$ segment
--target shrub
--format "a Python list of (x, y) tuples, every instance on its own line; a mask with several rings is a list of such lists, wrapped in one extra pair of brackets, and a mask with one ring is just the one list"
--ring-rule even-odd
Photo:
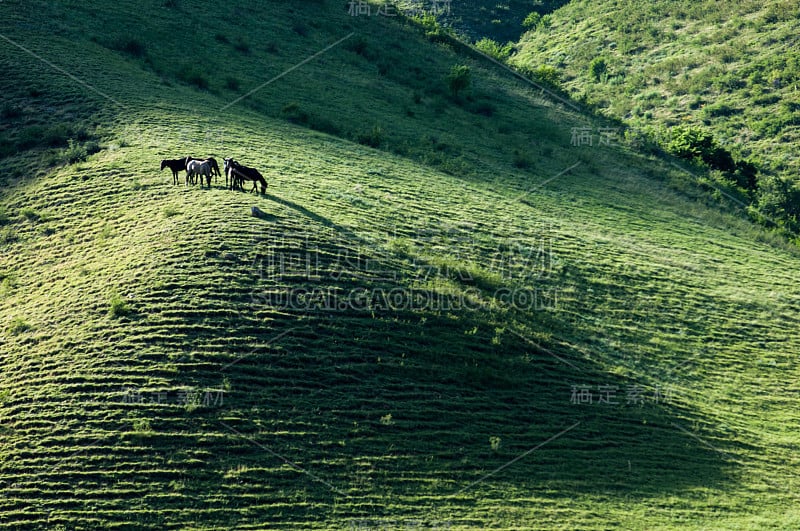
[(115, 318), (123, 317), (133, 312), (131, 308), (125, 299), (121, 297), (118, 293), (113, 293), (110, 298), (110, 304), (109, 313), (110, 317)]
[(480, 51), (501, 62), (506, 60), (512, 54), (513, 46), (510, 42), (503, 46), (491, 39), (487, 38), (483, 38), (475, 43), (475, 47)]
[(19, 238), (15, 231), (10, 227), (8, 227), (0, 231), (0, 243), (6, 244), (10, 244), (15, 242), (19, 240)]
[(527, 69), (523, 70), (525, 74), (537, 81), (542, 82), (555, 88), (559, 86), (561, 75), (559, 70), (555, 67), (551, 65), (541, 65), (532, 70)]
[(36, 210), (31, 207), (25, 207), (20, 210), (20, 215), (30, 222), (35, 222), (39, 220), (41, 216)]
[(34, 125), (25, 128), (20, 131), (17, 138), (16, 144), (17, 150), (27, 150), (41, 144), (45, 131), (45, 127), (38, 125)]
[(776, 176), (768, 176), (759, 183), (758, 194), (758, 207), (764, 214), (776, 220), (784, 220), (789, 224), (791, 229), (797, 230), (797, 223), (800, 218), (800, 189), (791, 185), (788, 181)]
[(757, 177), (758, 169), (756, 165), (749, 161), (745, 160), (736, 161), (736, 169), (734, 175), (736, 183), (741, 187), (748, 190), (756, 190), (758, 186)]
[(517, 149), (515, 149), (513, 155), (513, 163), (514, 167), (524, 169), (528, 168), (532, 166), (532, 162), (528, 155), (524, 152)]
[(308, 28), (304, 24), (300, 22), (297, 22), (293, 24), (292, 29), (295, 33), (305, 38), (308, 34)]
[(136, 39), (128, 38), (124, 38), (114, 43), (113, 48), (132, 57), (140, 58), (144, 56), (146, 52), (145, 45)]
[(708, 118), (725, 117), (730, 116), (741, 113), (742, 110), (724, 103), (719, 103), (707, 106), (703, 110), (704, 115)]
[(195, 66), (185, 66), (178, 74), (178, 78), (182, 81), (199, 89), (204, 90), (208, 89), (209, 83), (203, 73)]
[(471, 80), (471, 71), (468, 65), (454, 65), (451, 69), (447, 77), (447, 83), (453, 97), (457, 98), (459, 93), (469, 87)]
[(604, 58), (600, 57), (595, 57), (591, 62), (589, 66), (589, 73), (592, 78), (593, 79), (598, 82), (607, 74), (608, 68), (607, 62)]
[(736, 167), (731, 154), (725, 149), (720, 147), (710, 133), (694, 126), (673, 128), (668, 146), (669, 151), (681, 158), (703, 162), (712, 168), (724, 171), (734, 171)]
[(529, 30), (534, 29), (538, 26), (540, 22), (542, 17), (539, 13), (534, 11), (532, 12), (523, 20), (522, 25), (525, 28)]
[(297, 102), (291, 102), (284, 106), (281, 111), (282, 115), (289, 121), (296, 124), (307, 124), (309, 120), (309, 116), (307, 112), (303, 111)]
[(367, 57), (368, 43), (366, 39), (362, 36), (359, 36), (354, 39), (350, 41), (346, 44), (345, 48), (355, 53), (364, 57)]
[(250, 46), (247, 42), (243, 40), (238, 40), (234, 45), (234, 49), (239, 52), (246, 55), (250, 53)]
[(370, 131), (357, 134), (357, 140), (360, 144), (369, 146), (375, 148), (379, 147), (384, 141), (384, 134), (382, 128), (376, 124)]
[(9, 326), (8, 330), (11, 335), (16, 335), (31, 330), (32, 326), (28, 323), (21, 317), (17, 316), (18, 317), (13, 318)]
[(87, 142), (82, 144), (70, 139), (68, 142), (68, 147), (63, 150), (62, 154), (63, 158), (67, 163), (72, 164), (84, 161), (89, 156), (100, 151), (100, 147), (98, 143), (94, 141)]

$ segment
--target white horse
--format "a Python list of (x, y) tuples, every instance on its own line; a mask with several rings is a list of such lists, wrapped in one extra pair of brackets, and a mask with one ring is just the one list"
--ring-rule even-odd
[(188, 186), (190, 178), (193, 185), (195, 181), (195, 177), (200, 177), (201, 188), (203, 184), (202, 178), (205, 177), (209, 188), (211, 187), (212, 167), (210, 163), (206, 161), (200, 161), (192, 160), (187, 163), (186, 168), (186, 183)]

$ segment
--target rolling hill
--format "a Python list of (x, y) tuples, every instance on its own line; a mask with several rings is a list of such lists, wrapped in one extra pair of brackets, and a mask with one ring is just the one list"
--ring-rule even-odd
[[(350, 16), (341, 2), (154, 0), (139, 2), (4, 0), (0, 5), (3, 174), (0, 178), (0, 528), (277, 529), (784, 529), (797, 527), (798, 338), (798, 249), (750, 223), (739, 209), (698, 188), (693, 177), (663, 159), (637, 152), (616, 138), (576, 147), (575, 130), (607, 131), (610, 123), (583, 115), (498, 67), (459, 54), (401, 18)], [(230, 157), (260, 169), (270, 184), (266, 195), (174, 184), (158, 161), (190, 154)], [(469, 66), (471, 87), (453, 95), (446, 80), (456, 65)]]
[(753, 202), (769, 216), (786, 219), (798, 231), (798, 192), (800, 109), (797, 86), (800, 75), (800, 57), (797, 50), (797, 26), (800, 10), (797, 3), (783, 0), (753, 1), (654, 2), (609, 0), (599, 2), (573, 1), (550, 14), (550, 25), (524, 34), (512, 62), (521, 67), (536, 68), (547, 65), (560, 77), (560, 86), (574, 97), (596, 108), (601, 114), (621, 120), (667, 144), (674, 129), (690, 126), (709, 131), (720, 145), (738, 158), (753, 161), (761, 171), (760, 187)]

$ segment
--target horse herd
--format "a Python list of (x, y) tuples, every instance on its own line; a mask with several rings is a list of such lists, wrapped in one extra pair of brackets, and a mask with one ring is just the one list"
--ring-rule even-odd
[[(216, 160), (212, 157), (202, 159), (189, 156), (179, 159), (162, 159), (160, 170), (169, 167), (173, 174), (173, 185), (179, 184), (179, 172), (186, 170), (185, 184), (196, 184), (198, 179), (202, 188), (204, 177), (208, 186), (211, 187), (211, 179), (220, 175), (219, 167)], [(257, 169), (242, 165), (232, 158), (223, 158), (226, 183), (227, 188), (244, 190), (244, 181), (253, 181), (253, 187), (250, 191), (256, 191), (256, 187), (260, 184), (262, 194), (266, 194), (267, 182)]]

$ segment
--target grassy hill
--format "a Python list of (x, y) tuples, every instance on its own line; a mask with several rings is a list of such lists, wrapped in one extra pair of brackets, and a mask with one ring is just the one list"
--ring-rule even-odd
[[(0, 225), (0, 528), (551, 529), (784, 529), (797, 527), (798, 338), (797, 250), (748, 223), (739, 211), (698, 190), (684, 172), (618, 144), (573, 147), (572, 130), (607, 126), (553, 102), (520, 80), (426, 40), (415, 26), (383, 17), (351, 17), (339, 2), (209, 2), (182, 0), (135, 2), (0, 2), (3, 166)], [(270, 184), (266, 195), (172, 185), (172, 175), (157, 170), (160, 159), (188, 154), (235, 158), (260, 169)], [(444, 79), (458, 63), (471, 67), (472, 87), (454, 98)]]
[[(757, 202), (770, 215), (798, 219), (797, 178), (800, 164), (796, 149), (800, 140), (800, 103), (797, 86), (800, 75), (800, 59), (796, 44), (797, 22), (800, 12), (797, 3), (783, 0), (678, 2), (610, 1), (592, 2), (581, 0), (570, 2), (550, 15), (551, 25), (524, 34), (513, 62), (518, 65), (536, 68), (545, 65), (556, 69), (562, 85), (572, 96), (596, 107), (603, 113), (646, 131), (667, 144), (671, 128), (693, 126), (708, 129), (720, 144), (738, 159), (753, 160), (762, 172), (761, 187)], [(787, 182), (794, 192), (780, 192), (794, 198), (775, 202), (776, 191), (784, 188), (776, 178)]]

